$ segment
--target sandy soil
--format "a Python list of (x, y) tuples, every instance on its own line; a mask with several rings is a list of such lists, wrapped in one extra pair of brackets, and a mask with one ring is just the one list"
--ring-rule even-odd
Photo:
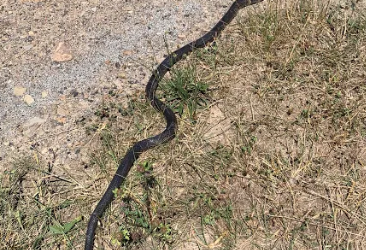
[[(93, 0), (77, 2), (49, 0), (3, 0), (0, 5), (0, 158), (0, 169), (7, 169), (12, 160), (32, 154), (31, 150), (36, 150), (43, 161), (53, 161), (54, 166), (78, 166), (87, 160), (88, 138), (85, 137), (83, 122), (92, 115), (96, 107), (101, 104), (110, 89), (116, 89), (123, 93), (123, 103), (137, 91), (143, 90), (154, 66), (163, 59), (167, 50), (164, 41), (165, 36), (168, 46), (172, 50), (196, 38), (212, 27), (233, 1), (227, 0), (196, 0), (156, 1), (118, 0), (107, 1)], [(64, 42), (64, 48), (59, 55), (67, 57), (57, 59), (57, 47)]]

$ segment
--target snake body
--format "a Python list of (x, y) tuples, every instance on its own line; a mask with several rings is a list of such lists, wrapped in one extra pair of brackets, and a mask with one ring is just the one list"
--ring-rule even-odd
[(208, 32), (196, 40), (191, 42), (171, 53), (163, 60), (153, 72), (146, 86), (146, 96), (153, 107), (164, 115), (167, 124), (164, 131), (157, 135), (138, 142), (130, 148), (120, 163), (118, 168), (107, 189), (91, 215), (88, 224), (86, 235), (85, 250), (92, 250), (94, 245), (94, 238), (97, 225), (99, 219), (110, 204), (114, 197), (113, 190), (120, 187), (134, 163), (144, 151), (171, 140), (174, 138), (177, 130), (177, 120), (175, 114), (168, 106), (158, 99), (155, 95), (156, 90), (160, 81), (171, 68), (186, 55), (190, 53), (195, 49), (204, 47), (215, 39), (220, 33), (234, 18), (237, 14), (239, 10), (250, 5), (256, 4), (264, 0), (236, 0), (215, 26)]

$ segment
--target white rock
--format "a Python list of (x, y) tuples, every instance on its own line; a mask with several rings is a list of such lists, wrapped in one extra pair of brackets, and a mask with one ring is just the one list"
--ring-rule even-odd
[(25, 91), (26, 93), (26, 88), (21, 87), (18, 86), (14, 87), (14, 88), (13, 92), (15, 96), (20, 96), (24, 95)]
[(34, 101), (33, 97), (29, 95), (25, 95), (23, 100), (29, 105), (33, 104), (34, 102)]

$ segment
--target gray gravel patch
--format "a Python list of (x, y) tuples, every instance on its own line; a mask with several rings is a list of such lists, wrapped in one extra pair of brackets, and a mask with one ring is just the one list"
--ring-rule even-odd
[[(67, 152), (72, 141), (82, 141), (83, 133), (72, 134), (75, 123), (79, 118), (92, 114), (94, 109), (103, 101), (103, 89), (116, 88), (125, 92), (125, 102), (132, 93), (144, 89), (153, 68), (168, 54), (164, 39), (165, 37), (170, 51), (193, 40), (211, 28), (220, 18), (233, 1), (227, 0), (202, 0), (158, 1), (116, 0), (107, 2), (96, 0), (77, 2), (61, 1), (25, 0), (21, 1), (5, 0), (0, 5), (0, 161), (17, 153), (28, 150), (36, 145), (41, 145), (40, 151)], [(72, 52), (73, 60), (59, 63), (51, 60), (51, 55), (59, 42), (65, 42)], [(21, 97), (13, 95), (13, 89), (18, 86), (26, 88), (26, 94), (34, 98), (35, 102), (29, 106)], [(68, 138), (58, 136), (68, 134)]]

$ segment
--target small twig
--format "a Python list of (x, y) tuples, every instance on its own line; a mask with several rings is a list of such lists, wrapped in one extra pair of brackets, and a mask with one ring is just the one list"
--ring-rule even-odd
[(250, 108), (251, 108), (252, 121), (255, 122), (254, 109), (253, 110), (252, 99), (251, 101), (252, 93), (249, 97)]

